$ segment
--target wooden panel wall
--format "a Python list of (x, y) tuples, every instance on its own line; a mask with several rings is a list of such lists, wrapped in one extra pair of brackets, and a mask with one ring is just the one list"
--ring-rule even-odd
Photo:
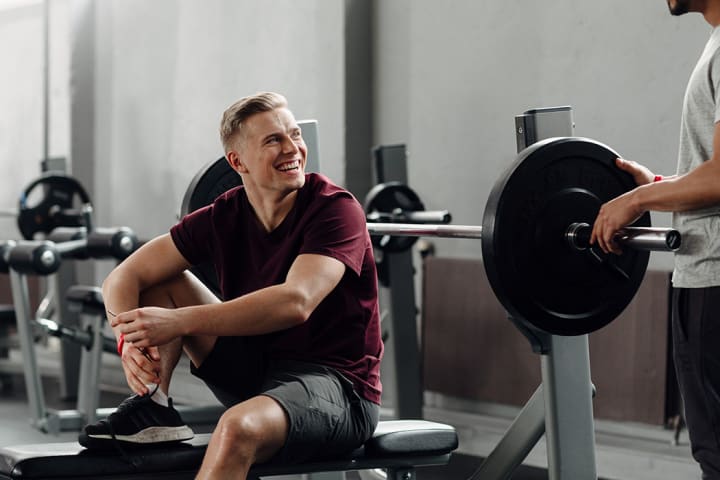
[[(427, 390), (465, 399), (519, 406), (525, 402), (540, 382), (540, 359), (531, 349), (528, 341), (514, 326), (492, 292), (480, 261), (429, 257), (425, 259), (423, 281), (423, 334), (424, 382)], [(638, 294), (622, 315), (608, 326), (590, 335), (591, 375), (598, 392), (594, 402), (596, 418), (634, 421), (651, 424), (665, 423), (668, 356), (668, 302), (669, 274), (665, 272), (648, 272)]]
[[(0, 274), (0, 304), (5, 305), (12, 305), (12, 293), (10, 283), (10, 279), (8, 274)], [(31, 308), (33, 309), (37, 308), (39, 301), (41, 281), (39, 276), (28, 276), (28, 287), (31, 303)]]

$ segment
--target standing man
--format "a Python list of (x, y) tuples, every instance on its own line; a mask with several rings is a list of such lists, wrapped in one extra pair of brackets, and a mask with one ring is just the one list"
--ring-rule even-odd
[(670, 177), (656, 176), (648, 169), (634, 162), (618, 159), (618, 167), (632, 174), (639, 187), (603, 205), (594, 224), (590, 243), (596, 242), (604, 252), (620, 253), (612, 238), (618, 229), (633, 222), (646, 211), (673, 211), (673, 225), (683, 235), (683, 247), (674, 255), (672, 328), (675, 366), (685, 407), (685, 413), (693, 455), (701, 467), (703, 480), (720, 480), (720, 123), (720, 29), (720, 0), (667, 0), (672, 15), (680, 15), (690, 12), (699, 12), (714, 29), (688, 82), (682, 113), (677, 175)]
[[(190, 357), (192, 373), (202, 379), (227, 408), (213, 433), (198, 478), (244, 479), (252, 464), (274, 459), (290, 463), (351, 451), (372, 435), (378, 421), (381, 390), (379, 364), (383, 350), (380, 334), (376, 269), (363, 209), (352, 195), (319, 174), (305, 174), (307, 151), (301, 131), (283, 96), (275, 93), (262, 93), (236, 101), (223, 115), (220, 132), (227, 160), (244, 184), (219, 196), (212, 204), (186, 216), (167, 233), (150, 241), (112, 271), (102, 286), (107, 314), (118, 342), (127, 383), (136, 394), (123, 402), (108, 419), (86, 427), (78, 441), (88, 448), (127, 447), (184, 440), (192, 436), (168, 398), (170, 379), (182, 350)], [(187, 270), (208, 260), (215, 264), (222, 297), (218, 298)]]

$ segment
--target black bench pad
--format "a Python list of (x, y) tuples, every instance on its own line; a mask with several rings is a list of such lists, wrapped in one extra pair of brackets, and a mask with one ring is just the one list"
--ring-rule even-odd
[(90, 314), (104, 315), (105, 311), (101, 288), (94, 286), (75, 285), (66, 290), (65, 299), (69, 302), (69, 306), (76, 311), (81, 311)]
[(0, 325), (11, 324), (15, 324), (15, 313), (13, 305), (0, 304)]
[[(192, 440), (170, 447), (146, 449), (139, 451), (127, 451), (125, 457), (114, 451), (106, 452), (94, 452), (86, 450), (77, 443), (55, 443), (15, 446), (0, 448), (0, 478), (5, 479), (122, 478), (193, 478), (204, 455), (211, 434), (199, 434)], [(438, 423), (418, 420), (381, 421), (372, 438), (362, 447), (342, 458), (324, 460), (298, 465), (279, 465), (267, 464), (257, 465), (252, 468), (250, 477), (329, 471), (359, 470), (373, 468), (410, 468), (422, 466), (446, 464), (459, 443), (454, 427)]]

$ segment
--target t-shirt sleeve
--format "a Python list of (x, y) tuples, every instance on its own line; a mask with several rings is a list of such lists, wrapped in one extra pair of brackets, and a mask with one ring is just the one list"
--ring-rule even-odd
[(211, 236), (212, 229), (210, 228), (212, 216), (212, 205), (197, 210), (185, 216), (176, 224), (170, 230), (171, 237), (179, 251), (188, 262), (194, 265), (201, 263), (209, 259), (213, 242)]
[(317, 213), (308, 225), (299, 254), (319, 254), (334, 258), (342, 262), (360, 276), (367, 247), (368, 237), (364, 211), (358, 202), (349, 195), (332, 197)]
[(710, 61), (709, 70), (710, 81), (715, 103), (714, 120), (715, 123), (720, 122), (720, 47), (713, 54)]

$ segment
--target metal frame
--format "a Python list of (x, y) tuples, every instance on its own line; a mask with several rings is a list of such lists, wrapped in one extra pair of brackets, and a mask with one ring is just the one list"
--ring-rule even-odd
[[(529, 339), (534, 351), (541, 352), (542, 383), (528, 401), (496, 447), (472, 476), (470, 480), (507, 480), (545, 433), (549, 480), (589, 480), (597, 478), (595, 454), (595, 443), (588, 341), (588, 336), (563, 337), (546, 334), (539, 334)], [(519, 150), (548, 136), (571, 136), (574, 125), (570, 107), (530, 110), (516, 120)], [(377, 223), (367, 225), (371, 234), (388, 234), (480, 239), (482, 235), (482, 226), (461, 226), (394, 224)], [(407, 259), (404, 264), (398, 260), (390, 263), (390, 278), (399, 272), (399, 278), (413, 279), (410, 251), (399, 254), (389, 254), (390, 258), (402, 256)], [(393, 284), (393, 289), (401, 288), (397, 295), (401, 300), (411, 298), (414, 309), (414, 290), (409, 290), (413, 282), (409, 280)], [(419, 357), (397, 358), (396, 368), (420, 370)], [(656, 242), (654, 236), (649, 246), (667, 250), (665, 238)], [(408, 397), (417, 397), (415, 387), (411, 385)], [(384, 181), (395, 180), (406, 181), (406, 177), (386, 179), (379, 175)], [(406, 338), (396, 338), (393, 344), (408, 342)], [(394, 319), (392, 327), (397, 328), (401, 323)], [(648, 244), (646, 235), (642, 247)], [(569, 241), (575, 240), (568, 232)], [(418, 363), (409, 363), (416, 358)]]
[[(470, 480), (493, 479), (508, 479), (545, 432), (549, 480), (597, 480), (595, 453), (594, 422), (592, 408), (592, 386), (590, 379), (588, 336), (564, 337), (546, 334), (529, 338), (534, 351), (542, 351), (541, 360), (542, 384), (528, 402), (486, 461), (487, 466), (482, 465)], [(554, 136), (572, 136), (574, 126), (571, 107), (531, 110), (516, 118), (519, 151), (537, 141)], [(533, 125), (533, 129), (521, 129), (519, 125)], [(539, 348), (535, 341), (542, 344)]]
[[(23, 362), (23, 371), (30, 411), (32, 425), (43, 432), (56, 434), (62, 431), (78, 430), (90, 421), (99, 418), (96, 412), (99, 401), (99, 391), (97, 387), (99, 382), (102, 348), (100, 321), (89, 317), (85, 320), (92, 323), (87, 324), (94, 333), (93, 347), (89, 350), (81, 347), (77, 397), (78, 398), (77, 410), (53, 410), (46, 407), (40, 371), (37, 361), (33, 328), (35, 317), (30, 311), (30, 303), (27, 276), (10, 268), (9, 272), (19, 340)], [(50, 292), (59, 292), (56, 284), (50, 288)], [(58, 282), (54, 275), (49, 278), (49, 282)]]
[[(390, 328), (391, 359), (395, 378), (394, 386), (395, 402), (395, 417), (402, 419), (423, 418), (423, 394), (420, 340), (418, 334), (416, 297), (414, 280), (415, 272), (411, 250), (401, 252), (389, 253), (382, 252), (382, 261), (385, 262), (391, 287), (387, 293)], [(374, 150), (373, 174), (377, 183), (395, 181), (407, 184), (407, 162), (405, 145), (378, 146)], [(368, 229), (375, 224), (368, 224)]]

